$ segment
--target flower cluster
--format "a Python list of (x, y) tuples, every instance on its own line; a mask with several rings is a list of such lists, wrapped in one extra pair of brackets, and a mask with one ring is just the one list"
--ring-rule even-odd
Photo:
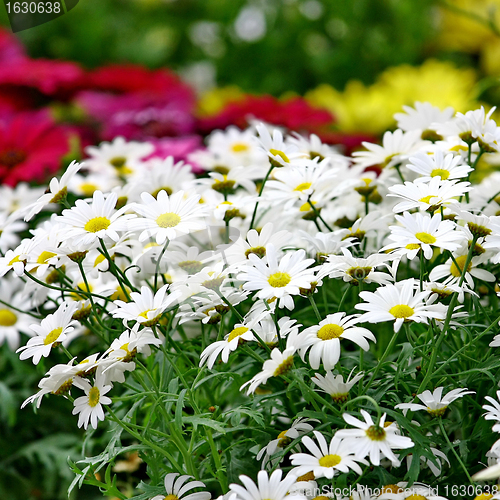
[[(486, 420), (500, 421), (499, 403), (486, 394), (490, 379), (499, 379), (492, 349), (500, 344), (496, 338), (498, 300), (496, 284), (500, 259), (500, 177), (497, 172), (472, 183), (482, 161), (496, 163), (500, 150), (500, 129), (483, 108), (463, 114), (442, 113), (426, 104), (397, 115), (401, 127), (384, 135), (382, 145), (364, 143), (365, 149), (347, 157), (315, 136), (289, 133), (261, 122), (243, 130), (233, 127), (211, 133), (205, 150), (192, 153), (187, 162), (151, 157), (153, 143), (129, 141), (121, 137), (86, 149), (87, 160), (72, 163), (60, 179), (53, 179), (46, 193), (20, 186), (1, 198), (0, 338), (35, 364), (52, 362), (35, 393), (24, 402), (40, 405), (46, 397), (64, 396), (71, 402), (81, 428), (107, 420), (138, 443), (148, 467), (150, 498), (206, 500), (212, 492), (224, 493), (226, 500), (279, 500), (333, 480), (386, 488), (384, 498), (406, 498), (394, 484), (398, 481), (445, 481), (472, 474), (484, 456), (463, 457), (467, 441)], [(475, 397), (487, 397), (486, 419), (468, 417), (480, 407)], [(112, 461), (116, 439), (98, 460)], [(495, 444), (488, 456), (498, 462), (500, 452)], [(196, 176), (189, 162), (194, 162), (203, 172)], [(20, 332), (31, 337), (20, 348)], [(258, 469), (257, 486), (248, 474)], [(191, 488), (206, 489), (183, 497)]]

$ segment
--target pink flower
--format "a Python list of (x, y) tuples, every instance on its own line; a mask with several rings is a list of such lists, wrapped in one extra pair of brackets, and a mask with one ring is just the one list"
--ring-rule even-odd
[(188, 160), (188, 155), (194, 151), (203, 148), (203, 141), (201, 136), (195, 135), (190, 135), (185, 137), (173, 138), (169, 137), (160, 139), (153, 139), (149, 141), (155, 146), (155, 151), (146, 159), (155, 158), (165, 159), (169, 156), (173, 156), (175, 162), (182, 160), (190, 165), (191, 165), (193, 173), (200, 173), (205, 171), (196, 164)]
[(28, 182), (35, 181), (40, 182), (60, 168), (62, 158), (69, 150), (69, 135), (65, 128), (56, 125), (45, 111), (19, 113), (10, 118), (0, 120), (0, 184), (5, 184), (13, 186), (22, 181)]

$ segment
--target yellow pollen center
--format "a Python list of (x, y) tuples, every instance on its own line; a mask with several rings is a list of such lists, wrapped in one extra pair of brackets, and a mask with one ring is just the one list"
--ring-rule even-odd
[(88, 402), (89, 406), (94, 407), (99, 403), (100, 397), (100, 392), (98, 388), (96, 387), (92, 387), (89, 392), (88, 397)]
[(59, 337), (62, 332), (62, 327), (58, 327), (50, 332), (46, 337), (44, 340), (44, 345), (48, 345), (56, 341)]
[(323, 326), (319, 329), (316, 336), (322, 340), (328, 340), (338, 338), (343, 334), (344, 328), (338, 325), (334, 324), (328, 324)]
[(239, 337), (248, 331), (248, 328), (246, 327), (237, 327), (231, 331), (227, 340), (229, 342), (230, 342), (236, 338)]
[(275, 369), (274, 376), (276, 377), (286, 373), (290, 370), (293, 364), (293, 356), (291, 356), (287, 358)]
[(160, 228), (168, 228), (177, 226), (180, 223), (181, 219), (179, 215), (171, 212), (172, 213), (167, 213), (160, 215), (156, 220), (156, 222)]
[(21, 262), (19, 258), (19, 256), (15, 256), (9, 263), (8, 265), (11, 266), (15, 263), (17, 262)]
[(94, 192), (99, 188), (96, 184), (88, 183), (83, 183), (79, 186), (83, 195), (88, 196), (92, 196)]
[(406, 249), (412, 250), (416, 250), (420, 249), (420, 245), (416, 243), (410, 243), (405, 246)]
[(5, 309), (0, 309), (0, 326), (6, 327), (11, 326), (13, 326), (17, 321), (17, 316), (11, 310)]
[(173, 494), (168, 494), (170, 495), (165, 496), (163, 500), (178, 500), (178, 497), (177, 496)]
[(431, 177), (435, 177), (437, 176), (441, 177), (442, 180), (447, 180), (450, 174), (451, 173), (447, 170), (443, 169), (435, 169), (430, 173)]
[(279, 288), (284, 287), (289, 284), (292, 278), (291, 277), (288, 273), (277, 272), (269, 276), (268, 281), (268, 282), (272, 287)]
[(281, 157), (284, 162), (289, 163), (290, 161), (289, 159), (283, 151), (278, 150), (274, 149), (269, 149), (270, 153), (274, 156), (277, 156)]
[(386, 434), (385, 430), (381, 427), (380, 426), (372, 425), (365, 431), (368, 438), (374, 441), (383, 441), (385, 438)]
[[(468, 256), (464, 255), (459, 257), (455, 258), (455, 260), (459, 267), (458, 268), (454, 261), (452, 263), (450, 268), (450, 272), (453, 276), (457, 278), (461, 277), (467, 258), (467, 257)], [(472, 267), (472, 263), (470, 262), (467, 269), (467, 273), (471, 268)]]
[(299, 191), (301, 192), (306, 190), (310, 188), (312, 184), (311, 182), (304, 182), (295, 187), (294, 191)]
[(89, 232), (96, 233), (102, 230), (104, 230), (108, 228), (111, 222), (108, 218), (104, 217), (96, 217), (92, 219), (91, 219), (85, 224), (84, 229)]
[(249, 147), (247, 144), (243, 143), (235, 143), (231, 146), (231, 150), (235, 153), (239, 153), (243, 152), (248, 151)]
[(39, 256), (37, 260), (37, 263), (42, 264), (46, 264), (48, 260), (55, 256), (56, 256), (56, 254), (52, 252), (47, 251), (43, 251)]
[(396, 318), (403, 318), (405, 319), (412, 316), (414, 313), (414, 309), (409, 306), (405, 304), (401, 304), (399, 305), (393, 306), (389, 311), (389, 313), (393, 315)]
[(435, 198), (435, 195), (430, 195), (423, 197), (417, 201), (419, 201), (425, 203), (430, 204), (430, 200), (433, 198)]
[(341, 462), (341, 458), (339, 455), (331, 454), (323, 457), (319, 459), (319, 465), (323, 467), (334, 467), (340, 463)]
[(302, 205), (301, 206), (299, 210), (301, 212), (308, 212), (313, 210), (310, 203), (312, 203), (312, 205), (316, 205), (318, 203), (315, 201), (310, 201), (312, 202), (307, 202)]
[(417, 494), (413, 494), (407, 497), (406, 496), (406, 500), (428, 500), (427, 497)]
[[(331, 500), (330, 497), (328, 497), (324, 495), (320, 495), (318, 496), (313, 498), (312, 500)], [(313, 480), (314, 478), (314, 474), (312, 478)], [(297, 482), (298, 480), (300, 478), (297, 478)]]
[(415, 234), (416, 238), (423, 243), (428, 244), (432, 244), (436, 242), (436, 238), (430, 234), (425, 232), (419, 232)]
[(486, 493), (482, 493), (474, 498), (474, 500), (488, 500), (492, 499), (494, 495), (492, 494)]
[(115, 157), (111, 159), (110, 158), (109, 162), (111, 165), (117, 168), (120, 168), (124, 166), (127, 160), (125, 157)]
[(105, 260), (105, 256), (102, 254), (101, 254), (95, 259), (94, 263), (94, 267), (96, 267)]

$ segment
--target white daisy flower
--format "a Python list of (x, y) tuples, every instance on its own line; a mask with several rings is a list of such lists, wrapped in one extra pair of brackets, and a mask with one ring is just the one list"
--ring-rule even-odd
[(123, 215), (123, 209), (116, 211), (115, 208), (117, 200), (117, 195), (113, 193), (108, 194), (106, 198), (101, 191), (95, 191), (93, 195), (92, 203), (90, 206), (85, 200), (77, 200), (73, 208), (64, 210), (61, 216), (55, 218), (60, 222), (69, 226), (66, 230), (61, 232), (63, 239), (67, 240), (71, 239), (74, 245), (86, 247), (100, 239), (107, 237), (117, 242), (119, 238), (118, 231), (122, 230), (124, 222), (134, 216), (131, 215)]
[(65, 340), (68, 334), (73, 331), (78, 322), (73, 320), (72, 317), (77, 308), (76, 302), (63, 302), (59, 307), (55, 313), (49, 315), (42, 319), (40, 325), (34, 324), (30, 325), (31, 330), (35, 332), (37, 336), (30, 338), (25, 346), (19, 348), (16, 352), (21, 354), (19, 356), (21, 360), (32, 358), (33, 364), (38, 364), (42, 356), (47, 357), (50, 353), (52, 348)]
[[(438, 265), (431, 270), (428, 278), (432, 281), (437, 281), (445, 277), (450, 284), (459, 284), (461, 280), (461, 276), (468, 258), (468, 248), (463, 246), (455, 256), (454, 254), (454, 259), (448, 259), (445, 264)], [(470, 288), (474, 288), (474, 278), (488, 282), (494, 282), (496, 279), (494, 275), (485, 269), (476, 267), (488, 261), (488, 255), (483, 254), (478, 256), (473, 257), (469, 263), (465, 273), (465, 277), (464, 281)]]
[(368, 462), (352, 453), (352, 449), (349, 443), (334, 435), (329, 445), (324, 437), (319, 431), (314, 431), (314, 435), (320, 447), (308, 436), (304, 436), (301, 441), (310, 453), (298, 453), (294, 454), (290, 457), (292, 466), (297, 466), (291, 471), (299, 476), (309, 472), (313, 472), (315, 478), (325, 477), (331, 480), (338, 472), (349, 473), (351, 469), (361, 476), (362, 470), (357, 462), (368, 465)]
[(439, 177), (443, 180), (449, 180), (466, 178), (473, 169), (468, 165), (462, 162), (462, 158), (452, 153), (446, 154), (440, 149), (436, 149), (433, 154), (418, 152), (413, 156), (409, 158), (409, 162), (407, 168), (421, 175), (418, 181), (427, 181), (434, 177)]
[(170, 196), (163, 190), (158, 193), (156, 198), (144, 191), (141, 196), (143, 204), (134, 203), (129, 207), (143, 217), (130, 221), (130, 229), (142, 231), (139, 237), (139, 242), (154, 237), (158, 245), (164, 244), (167, 239), (172, 240), (179, 236), (198, 230), (204, 229), (206, 225), (203, 219), (205, 215), (205, 208), (199, 204), (200, 196), (192, 194), (186, 196), (185, 192), (181, 190)]
[(299, 152), (297, 146), (292, 144), (288, 144), (283, 140), (283, 136), (280, 130), (274, 127), (272, 138), (268, 129), (264, 124), (260, 123), (256, 127), (260, 137), (256, 139), (261, 151), (262, 151), (267, 155), (272, 166), (277, 167), (281, 167), (289, 165), (293, 161), (304, 157), (305, 155)]
[[(500, 403), (496, 400), (489, 396), (484, 397), (492, 405), (483, 405), (483, 409), (488, 412), (483, 415), (486, 420), (495, 420), (496, 422), (492, 429), (494, 433), (495, 432), (500, 432)], [(500, 399), (500, 391), (497, 391), (496, 394), (499, 401)]]
[(470, 391), (465, 388), (454, 389), (445, 395), (442, 395), (443, 387), (437, 387), (432, 394), (429, 390), (427, 390), (417, 396), (424, 405), (412, 403), (401, 403), (396, 405), (395, 408), (403, 410), (404, 415), (409, 410), (413, 411), (424, 410), (434, 417), (440, 417), (444, 414), (449, 404), (458, 399), (468, 394), (475, 394), (475, 391)]
[(194, 477), (187, 475), (179, 475), (179, 473), (170, 473), (165, 476), (164, 483), (166, 495), (161, 494), (154, 497), (150, 500), (163, 500), (167, 498), (170, 500), (210, 500), (211, 494), (205, 491), (201, 492), (193, 492), (186, 495), (184, 494), (195, 488), (205, 488), (205, 484), (200, 481), (188, 481)]
[(360, 297), (366, 302), (357, 304), (356, 303), (355, 308), (366, 312), (359, 318), (359, 322), (365, 322), (375, 323), (387, 321), (395, 321), (394, 327), (394, 331), (398, 332), (404, 321), (413, 321), (421, 323), (427, 323), (429, 318), (444, 319), (443, 314), (443, 310), (435, 305), (428, 305), (426, 301), (431, 293), (427, 290), (421, 292), (417, 291), (418, 283), (413, 279), (408, 279), (403, 281), (380, 287), (374, 292), (364, 291), (360, 292)]
[(390, 270), (388, 262), (393, 260), (397, 257), (394, 255), (378, 253), (370, 255), (366, 258), (360, 258), (354, 257), (349, 249), (345, 248), (341, 248), (343, 256), (333, 255), (329, 256), (325, 268), (330, 278), (341, 278), (346, 282), (356, 285), (363, 282), (368, 283), (388, 284), (394, 280), (393, 275), (385, 272), (376, 271), (376, 268), (382, 266)]
[(344, 339), (351, 340), (366, 351), (369, 349), (368, 339), (376, 343), (375, 335), (367, 329), (355, 325), (359, 322), (356, 316), (346, 316), (345, 311), (333, 314), (327, 315), (327, 317), (317, 325), (307, 328), (302, 332), (297, 340), (297, 344), (303, 361), (306, 353), (310, 348), (309, 355), (309, 363), (313, 369), (318, 369), (322, 362), (325, 370), (332, 370), (337, 363), (340, 357), (340, 341)]
[(268, 243), (266, 256), (261, 259), (254, 254), (249, 254), (248, 258), (252, 266), (247, 265), (243, 268), (245, 272), (238, 274), (237, 279), (244, 281), (243, 289), (257, 292), (257, 297), (266, 300), (271, 299), (275, 297), (279, 299), (279, 307), (285, 307), (292, 311), (294, 304), (292, 295), (300, 295), (300, 288), (309, 289), (315, 278), (313, 271), (307, 268), (314, 263), (314, 259), (306, 259), (304, 249), (288, 253), (279, 260), (274, 245)]
[(37, 201), (25, 208), (28, 213), (25, 215), (24, 220), (29, 221), (45, 207), (48, 203), (59, 203), (64, 200), (65, 200), (68, 192), (68, 184), (72, 177), (78, 172), (82, 165), (74, 160), (67, 168), (60, 180), (56, 178), (52, 178), (46, 193), (39, 197)]
[(443, 110), (427, 102), (420, 102), (416, 101), (413, 107), (403, 105), (404, 113), (397, 113), (393, 116), (397, 121), (397, 126), (404, 131), (419, 130), (422, 132), (421, 138), (425, 139), (438, 140), (437, 133), (433, 130), (437, 124), (448, 122), (453, 117), (454, 111), (453, 107), (448, 107)]
[(242, 390), (248, 386), (246, 393), (248, 395), (253, 394), (258, 387), (262, 384), (264, 384), (272, 377), (277, 377), (287, 373), (292, 368), (294, 356), (296, 349), (293, 343), (287, 342), (287, 347), (282, 353), (278, 348), (274, 348), (271, 352), (271, 357), (263, 363), (262, 371), (257, 374), (250, 380), (241, 386), (240, 390)]
[(411, 260), (416, 257), (420, 250), (423, 252), (425, 259), (430, 260), (433, 256), (433, 248), (435, 247), (447, 250), (451, 252), (457, 250), (464, 239), (464, 234), (460, 231), (456, 231), (456, 225), (453, 221), (447, 220), (442, 220), (441, 214), (437, 213), (431, 216), (418, 213), (412, 214), (408, 212), (404, 212), (402, 216), (395, 215), (396, 219), (402, 226), (390, 226), (391, 234), (387, 237), (392, 242), (381, 249), (381, 251), (394, 250), (400, 255), (404, 255)]
[(246, 237), (241, 236), (230, 246), (221, 250), (224, 258), (230, 265), (235, 264), (247, 262), (249, 254), (254, 254), (261, 258), (265, 256), (267, 251), (267, 247), (270, 243), (279, 251), (290, 243), (291, 233), (286, 230), (277, 231), (275, 225), (270, 222), (264, 225), (260, 231), (252, 229), (247, 232)]
[[(257, 474), (257, 484), (247, 476), (240, 475), (239, 479), (243, 485), (233, 484), (229, 485), (230, 490), (238, 495), (235, 500), (285, 500), (288, 494), (290, 489), (297, 479), (295, 475), (290, 473), (282, 480), (282, 470), (277, 469), (269, 477), (267, 472), (262, 470)], [(298, 493), (293, 495), (295, 500), (307, 500), (304, 495)]]
[(381, 416), (378, 426), (374, 423), (370, 415), (364, 410), (360, 410), (365, 422), (362, 421), (346, 413), (342, 414), (345, 422), (358, 429), (348, 429), (338, 430), (334, 436), (344, 439), (351, 446), (351, 450), (359, 457), (363, 458), (369, 456), (370, 462), (376, 466), (380, 465), (380, 460), (381, 456), (389, 459), (394, 466), (399, 466), (400, 462), (393, 453), (392, 449), (406, 449), (415, 446), (410, 438), (402, 436), (398, 434), (399, 430), (396, 425), (385, 425), (386, 413)]
[[(259, 460), (263, 459), (261, 466), (261, 468), (265, 468), (271, 457), (280, 449), (282, 450), (291, 444), (292, 442), (303, 434), (313, 430), (313, 426), (309, 422), (319, 422), (319, 420), (303, 418), (302, 417), (295, 420), (289, 428), (279, 433), (276, 439), (272, 440), (258, 452), (256, 459)], [(284, 455), (278, 460), (271, 460), (272, 467), (284, 459)], [(300, 452), (300, 446), (298, 445), (292, 449), (298, 448)]]
[(85, 167), (93, 172), (100, 173), (106, 171), (113, 175), (118, 174), (124, 176), (129, 175), (133, 173), (138, 164), (154, 152), (154, 145), (148, 142), (127, 141), (122, 137), (117, 137), (111, 142), (103, 142), (98, 146), (89, 146), (85, 148), (85, 153), (90, 157), (85, 160)]
[(130, 292), (131, 302), (126, 302), (119, 300), (115, 300), (116, 309), (111, 312), (114, 318), (122, 318), (125, 324), (129, 321), (135, 321), (145, 326), (151, 326), (156, 324), (167, 308), (177, 303), (177, 300), (181, 295), (179, 291), (167, 294), (170, 285), (166, 284), (160, 288), (154, 294), (150, 287), (146, 286), (142, 286), (140, 292)]
[(207, 363), (208, 368), (211, 369), (220, 354), (223, 363), (227, 363), (231, 352), (235, 351), (239, 345), (246, 341), (251, 341), (255, 339), (252, 329), (261, 318), (255, 317), (255, 318), (236, 324), (233, 329), (229, 333), (225, 335), (224, 340), (214, 342), (205, 348), (200, 357), (200, 367)]
[(94, 384), (93, 386), (85, 379), (79, 377), (75, 378), (73, 384), (81, 389), (85, 391), (85, 395), (74, 400), (74, 407), (72, 411), (73, 416), (79, 414), (78, 423), (78, 427), (84, 427), (86, 430), (89, 424), (96, 430), (98, 421), (102, 421), (105, 417), (102, 405), (108, 405), (112, 402), (110, 398), (104, 395), (112, 389), (112, 385), (105, 385), (105, 380), (101, 370), (97, 369)]
[(357, 151), (352, 154), (355, 164), (364, 168), (375, 165), (383, 167), (391, 167), (400, 163), (412, 153), (416, 151), (422, 146), (422, 142), (420, 138), (421, 133), (420, 130), (413, 130), (406, 132), (398, 129), (393, 132), (388, 131), (383, 134), (382, 145), (373, 144), (368, 142), (362, 142), (367, 151)]
[(350, 389), (364, 376), (364, 372), (360, 372), (351, 378), (354, 368), (353, 369), (344, 383), (343, 375), (334, 375), (332, 371), (327, 371), (325, 377), (318, 373), (317, 373), (311, 379), (321, 390), (330, 395), (333, 401), (340, 404), (344, 403), (348, 400)]
[(413, 182), (406, 181), (404, 184), (400, 184), (389, 187), (390, 194), (387, 196), (401, 198), (406, 201), (398, 203), (393, 209), (394, 213), (399, 213), (417, 208), (423, 211), (435, 211), (441, 207), (455, 206), (458, 203), (457, 198), (472, 190), (469, 182), (458, 182), (458, 180), (444, 180), (436, 176), (427, 181)]

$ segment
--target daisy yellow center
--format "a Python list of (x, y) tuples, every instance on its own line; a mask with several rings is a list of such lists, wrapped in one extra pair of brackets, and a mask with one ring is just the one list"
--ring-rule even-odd
[(411, 250), (416, 250), (420, 249), (420, 245), (416, 243), (410, 243), (405, 246), (406, 249)]
[(169, 196), (173, 193), (173, 189), (167, 186), (166, 186), (156, 189), (152, 194), (152, 196), (156, 199), (160, 191), (164, 190)]
[(309, 202), (309, 201), (300, 206), (299, 212), (308, 212), (312, 210), (311, 204), (312, 202), (312, 205), (316, 205), (318, 203), (315, 201)]
[(295, 187), (294, 191), (304, 191), (310, 188), (312, 184), (311, 182), (304, 182)]
[(46, 337), (44, 340), (44, 345), (48, 345), (56, 341), (59, 337), (62, 332), (62, 327), (58, 327), (50, 332)]
[(249, 147), (247, 144), (243, 143), (235, 143), (231, 146), (231, 150), (236, 153), (240, 153), (243, 152), (248, 151)]
[(249, 254), (256, 254), (258, 257), (263, 258), (266, 254), (266, 248), (262, 246), (258, 246), (256, 247), (252, 247), (246, 250), (245, 253), (245, 255), (248, 259)]
[(403, 491), (401, 487), (397, 485), (393, 484), (389, 484), (382, 487), (382, 493), (400, 493)]
[(444, 169), (433, 169), (430, 175), (433, 177), (439, 176), (443, 180), (447, 180), (450, 174), (450, 172)]
[(100, 392), (98, 388), (96, 387), (92, 387), (89, 392), (88, 397), (88, 402), (89, 406), (94, 407), (99, 403), (100, 397)]
[(292, 440), (290, 437), (286, 436), (286, 432), (288, 432), (288, 430), (286, 430), (281, 432), (280, 432), (278, 436), (278, 441), (277, 446), (281, 448), (285, 448), (288, 444), (290, 444)]
[(286, 373), (290, 370), (293, 364), (293, 356), (289, 356), (291, 357), (286, 358), (275, 370), (273, 375), (276, 377)]
[[(455, 262), (452, 263), (450, 268), (450, 272), (453, 276), (457, 278), (461, 277), (467, 258), (467, 255), (456, 257)], [(467, 270), (467, 272), (470, 271), (471, 267), (472, 267), (472, 263), (469, 263)], [(458, 264), (458, 268), (457, 266), (456, 264)]]
[(380, 426), (372, 425), (365, 431), (368, 438), (373, 441), (382, 441), (386, 438), (386, 433), (384, 429)]
[(54, 195), (50, 201), (50, 203), (58, 203), (67, 197), (67, 188), (66, 186), (64, 187)]
[(319, 465), (323, 467), (334, 467), (340, 463), (342, 458), (338, 455), (334, 454), (330, 454), (323, 457), (319, 459)]
[(478, 237), (485, 237), (491, 234), (492, 230), (482, 225), (473, 223), (472, 222), (468, 222), (468, 227), (472, 233), (474, 235)]
[(474, 500), (489, 500), (493, 498), (493, 494), (485, 493), (479, 494), (481, 495), (476, 496)]
[(17, 321), (17, 316), (11, 311), (7, 309), (0, 309), (0, 326), (6, 327), (11, 326), (13, 326)]
[(426, 411), (431, 415), (434, 417), (439, 417), (444, 415), (447, 409), (447, 406), (444, 406), (444, 407), (436, 409), (434, 409), (426, 408)]
[(239, 337), (248, 331), (248, 328), (246, 327), (237, 327), (231, 331), (228, 338), (228, 342), (230, 342), (236, 338)]
[(278, 272), (271, 275), (270, 275), (268, 279), (268, 283), (273, 287), (275, 288), (279, 288), (287, 286), (290, 282), (292, 278), (289, 273)]
[(101, 254), (95, 259), (94, 263), (94, 267), (96, 267), (105, 260), (105, 256), (102, 254)]
[(9, 263), (8, 265), (11, 266), (15, 263), (17, 262), (21, 262), (19, 258), (19, 256), (15, 256)]
[(42, 264), (46, 264), (48, 260), (55, 256), (56, 256), (56, 254), (52, 252), (47, 251), (43, 251), (39, 256), (37, 260), (37, 263)]
[(166, 496), (162, 499), (165, 500), (178, 500), (178, 497), (177, 496), (173, 494), (170, 494)]
[[(313, 498), (312, 500), (331, 500), (330, 497), (328, 497), (324, 495), (320, 495), (318, 496)], [(312, 478), (313, 480), (314, 478), (314, 474)], [(297, 480), (298, 481), (299, 477)]]
[(102, 230), (104, 230), (108, 228), (111, 222), (108, 218), (104, 217), (96, 217), (91, 219), (85, 224), (84, 229), (89, 232), (94, 233), (96, 233)]
[(171, 213), (165, 213), (161, 215), (156, 219), (156, 222), (160, 228), (169, 228), (177, 226), (180, 223), (181, 219), (179, 215), (175, 213), (169, 212)]
[(415, 234), (416, 238), (423, 243), (428, 244), (432, 244), (436, 242), (436, 238), (430, 234), (425, 232), (419, 232)]
[(338, 325), (334, 324), (328, 324), (323, 326), (319, 329), (316, 336), (322, 340), (328, 340), (340, 337), (344, 331), (344, 328)]
[(413, 494), (407, 497), (406, 496), (406, 500), (429, 500), (425, 496), (417, 494)]
[(108, 161), (113, 166), (117, 168), (120, 168), (124, 166), (127, 160), (125, 157), (115, 157)]
[(83, 195), (88, 196), (92, 196), (94, 192), (99, 188), (96, 184), (88, 183), (83, 183), (80, 185), (80, 189)]
[(283, 151), (278, 150), (274, 149), (269, 149), (270, 153), (274, 156), (277, 156), (281, 157), (284, 162), (289, 163), (290, 161), (289, 159)]
[(389, 308), (389, 313), (393, 315), (396, 318), (402, 318), (406, 319), (414, 314), (414, 309), (409, 306), (405, 304), (400, 304), (395, 306), (393, 306), (390, 310)]
[(425, 203), (430, 204), (430, 200), (436, 196), (434, 195), (428, 195), (424, 197), (423, 197), (417, 201), (419, 201)]

